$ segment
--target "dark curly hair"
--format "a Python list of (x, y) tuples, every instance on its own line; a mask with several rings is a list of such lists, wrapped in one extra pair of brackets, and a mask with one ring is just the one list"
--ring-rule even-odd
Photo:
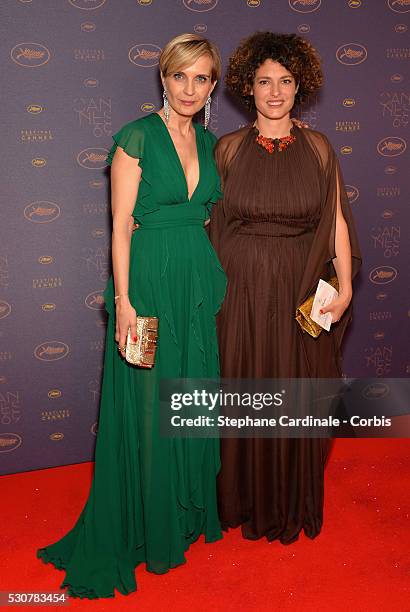
[(257, 32), (242, 41), (234, 53), (230, 58), (225, 78), (225, 82), (229, 91), (242, 101), (249, 110), (254, 107), (253, 97), (250, 93), (254, 81), (256, 69), (268, 59), (279, 62), (283, 66), (293, 75), (299, 88), (295, 96), (295, 104), (300, 104), (311, 94), (321, 88), (323, 77), (319, 55), (312, 45), (305, 39), (295, 34), (284, 34), (268, 32)]

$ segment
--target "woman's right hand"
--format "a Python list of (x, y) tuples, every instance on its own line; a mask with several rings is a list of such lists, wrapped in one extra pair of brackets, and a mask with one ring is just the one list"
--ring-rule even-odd
[(129, 326), (131, 329), (131, 337), (133, 342), (137, 342), (136, 322), (137, 314), (130, 302), (128, 296), (120, 296), (116, 302), (116, 317), (115, 340), (118, 344), (118, 349), (123, 357), (125, 357), (125, 350)]

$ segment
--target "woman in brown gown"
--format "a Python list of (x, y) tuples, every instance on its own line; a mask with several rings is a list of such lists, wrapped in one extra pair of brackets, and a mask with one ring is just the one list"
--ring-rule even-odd
[[(351, 317), (351, 281), (360, 267), (360, 251), (338, 161), (328, 139), (320, 132), (295, 126), (290, 119), (290, 109), (320, 87), (322, 76), (318, 55), (307, 41), (296, 36), (265, 32), (256, 34), (244, 41), (230, 59), (226, 80), (228, 88), (250, 108), (256, 107), (257, 118), (254, 124), (222, 137), (217, 144), (215, 155), (222, 182), (224, 197), (212, 211), (210, 236), (228, 278), (228, 291), (218, 319), (221, 367), (221, 375), (226, 378), (249, 378), (338, 377), (342, 374), (340, 347), (345, 328)], [(243, 536), (252, 540), (265, 536), (269, 540), (279, 539), (284, 545), (295, 541), (302, 529), (312, 539), (321, 531), (323, 515), (324, 468), (330, 445), (329, 438), (311, 439), (226, 438), (221, 440), (221, 471), (218, 477), (219, 512), (223, 528), (242, 526)], [(295, 319), (295, 310), (315, 289), (320, 278), (326, 280), (336, 273), (339, 281), (339, 296), (327, 309), (332, 315), (332, 328), (315, 339), (303, 332)]]

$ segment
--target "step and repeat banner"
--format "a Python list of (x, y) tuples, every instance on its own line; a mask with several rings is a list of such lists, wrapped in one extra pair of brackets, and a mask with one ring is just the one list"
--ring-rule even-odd
[[(2, 120), (3, 132), (0, 267), (0, 469), (3, 474), (85, 461), (93, 458), (99, 404), (106, 323), (102, 291), (110, 274), (110, 223), (109, 176), (105, 160), (114, 134), (124, 123), (160, 108), (162, 95), (158, 73), (158, 57), (167, 40), (182, 32), (198, 32), (219, 45), (225, 63), (241, 39), (258, 30), (296, 32), (311, 39), (323, 58), (325, 82), (322, 92), (294, 114), (328, 135), (339, 157), (358, 228), (364, 260), (363, 271), (355, 286), (354, 319), (344, 345), (344, 370), (348, 377), (407, 377), (410, 371), (407, 330), (409, 309), (404, 227), (408, 227), (409, 109), (409, 30), (410, 0), (59, 0), (10, 0), (2, 5)], [(250, 121), (229, 98), (221, 81), (214, 92), (210, 128), (218, 137)]]

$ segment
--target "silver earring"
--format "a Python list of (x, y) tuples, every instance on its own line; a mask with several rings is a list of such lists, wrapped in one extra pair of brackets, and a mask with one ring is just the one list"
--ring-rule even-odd
[(163, 98), (164, 114), (166, 122), (168, 123), (169, 119), (170, 112), (169, 108), (169, 104), (166, 90), (164, 88), (163, 94)]
[(208, 126), (210, 118), (211, 98), (211, 96), (209, 96), (205, 104), (205, 110), (204, 129), (206, 130)]

